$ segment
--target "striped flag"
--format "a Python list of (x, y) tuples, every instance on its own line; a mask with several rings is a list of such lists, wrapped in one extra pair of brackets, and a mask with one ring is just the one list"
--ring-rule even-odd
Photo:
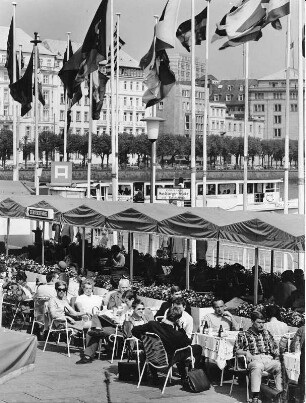
[[(202, 41), (206, 40), (206, 35), (207, 13), (207, 8), (203, 8), (205, 9), (195, 17), (195, 44), (200, 45)], [(190, 52), (191, 40), (191, 19), (181, 23), (177, 30), (176, 35), (184, 47)]]
[[(114, 70), (116, 70), (117, 66), (117, 56), (118, 58), (117, 51), (117, 25), (116, 23), (114, 34), (113, 36), (114, 40)], [(111, 73), (111, 50), (109, 45), (109, 47), (107, 61), (106, 65), (105, 66), (105, 75), (108, 77), (110, 77)], [(119, 37), (119, 51), (125, 44), (125, 42)]]
[(166, 5), (158, 22), (156, 26), (156, 39), (155, 50), (157, 51), (175, 47), (176, 35), (177, 20), (180, 4), (180, 0), (168, 0)]
[(265, 25), (271, 23), (274, 28), (277, 29), (281, 29), (281, 24), (279, 21), (279, 19), (289, 14), (290, 12), (290, 0), (262, 0), (262, 6), (266, 11), (266, 18)]

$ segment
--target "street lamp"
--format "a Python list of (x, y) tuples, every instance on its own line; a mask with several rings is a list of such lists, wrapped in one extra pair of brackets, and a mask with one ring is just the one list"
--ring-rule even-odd
[(156, 141), (158, 137), (159, 129), (159, 123), (165, 121), (165, 119), (157, 117), (147, 117), (140, 120), (143, 121), (147, 122), (147, 132), (148, 138), (152, 144), (151, 149), (151, 170), (150, 193), (150, 203), (154, 203), (155, 195), (155, 186), (156, 164)]

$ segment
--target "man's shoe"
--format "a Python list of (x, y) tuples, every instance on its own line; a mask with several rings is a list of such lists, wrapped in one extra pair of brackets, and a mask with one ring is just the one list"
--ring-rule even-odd
[(92, 363), (93, 359), (92, 358), (87, 356), (83, 356), (80, 360), (75, 363), (78, 364), (85, 364)]
[(261, 400), (257, 397), (253, 397), (251, 401), (251, 403), (261, 403)]
[(101, 329), (92, 329), (90, 330), (86, 333), (90, 336), (101, 338), (105, 337), (105, 334), (103, 330)]

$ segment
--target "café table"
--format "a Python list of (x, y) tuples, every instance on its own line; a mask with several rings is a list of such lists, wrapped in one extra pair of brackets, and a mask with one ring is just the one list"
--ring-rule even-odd
[(288, 352), (283, 354), (284, 364), (289, 380), (292, 381), (298, 382), (299, 377), (300, 373), (300, 358), (301, 352), (289, 353)]
[(224, 369), (226, 365), (226, 361), (233, 358), (233, 349), (234, 345), (238, 332), (236, 331), (228, 331), (224, 333), (223, 337), (219, 337), (217, 332), (208, 333), (210, 334), (195, 333), (193, 339), (192, 344), (198, 344), (202, 346), (202, 355), (207, 359), (214, 361), (221, 370), (221, 379), (220, 386), (222, 386), (223, 380)]

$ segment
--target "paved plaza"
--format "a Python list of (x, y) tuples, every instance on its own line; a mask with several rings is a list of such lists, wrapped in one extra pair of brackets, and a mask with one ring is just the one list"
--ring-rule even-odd
[[(43, 343), (39, 342), (37, 352), (36, 363), (34, 371), (25, 373), (18, 377), (10, 380), (6, 383), (0, 386), (0, 403), (4, 402), (8, 403), (15, 402), (22, 403), (33, 402), (82, 402), (87, 403), (100, 402), (107, 402), (106, 391), (106, 386), (104, 382), (104, 370), (111, 372), (110, 394), (112, 403), (130, 402), (137, 403), (152, 402), (160, 400), (167, 402), (184, 403), (195, 403), (199, 402), (222, 403), (246, 402), (246, 387), (235, 385), (233, 397), (229, 397), (230, 382), (228, 376), (222, 387), (214, 383), (209, 391), (199, 394), (195, 394), (184, 391), (175, 377), (173, 383), (168, 385), (163, 396), (161, 392), (164, 378), (160, 375), (160, 387), (154, 386), (148, 382), (144, 382), (139, 389), (136, 389), (136, 383), (119, 381), (117, 377), (117, 359), (112, 365), (104, 356), (90, 364), (80, 365), (75, 364), (79, 357), (78, 350), (73, 350), (70, 359), (66, 353), (66, 349), (64, 344), (57, 346), (53, 344), (48, 345), (46, 352), (42, 353)], [(219, 376), (215, 370), (213, 374)]]

